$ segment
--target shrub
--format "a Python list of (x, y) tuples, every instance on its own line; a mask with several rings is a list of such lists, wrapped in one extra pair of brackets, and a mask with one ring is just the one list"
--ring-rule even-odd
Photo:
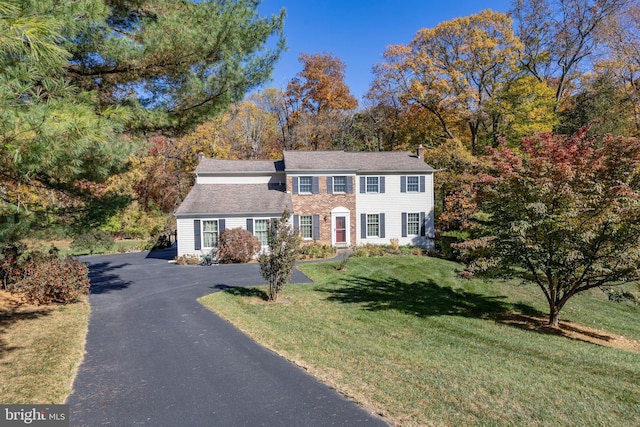
[(38, 252), (24, 252), (22, 247), (13, 245), (3, 247), (2, 258), (0, 268), (2, 272), (3, 286), (8, 292), (21, 295), (26, 303), (35, 304), (68, 303), (76, 301), (79, 297), (89, 293), (90, 283), (88, 277), (88, 268), (82, 263), (72, 258), (61, 259), (54, 250), (48, 253)]
[(201, 258), (195, 255), (183, 255), (176, 258), (176, 264), (179, 265), (197, 265), (201, 263)]
[(105, 231), (96, 229), (77, 235), (71, 243), (71, 248), (76, 250), (87, 251), (92, 255), (97, 249), (109, 250), (112, 248), (115, 242), (112, 236)]
[(225, 229), (221, 232), (219, 240), (219, 262), (224, 263), (246, 263), (255, 257), (261, 249), (261, 244), (258, 238), (254, 236), (247, 230), (240, 228), (235, 228), (231, 229)]
[(299, 259), (323, 259), (331, 257), (335, 255), (337, 251), (336, 248), (331, 246), (327, 244), (323, 244), (316, 242), (305, 244), (300, 246), (299, 253)]

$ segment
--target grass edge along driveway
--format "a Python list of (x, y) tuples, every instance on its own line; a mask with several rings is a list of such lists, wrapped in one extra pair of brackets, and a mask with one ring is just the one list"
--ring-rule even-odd
[[(201, 303), (231, 322), (258, 342), (303, 367), (324, 382), (396, 425), (513, 425), (523, 426), (556, 425), (572, 426), (595, 425), (621, 426), (640, 425), (640, 356), (637, 343), (640, 338), (639, 307), (609, 302), (603, 294), (595, 292), (575, 297), (561, 314), (568, 332), (574, 328), (583, 334), (563, 336), (536, 325), (536, 319), (545, 320), (546, 305), (535, 287), (506, 282), (458, 279), (456, 264), (433, 258), (401, 257), (351, 258), (344, 271), (339, 271), (337, 263), (307, 264), (300, 267), (316, 283), (285, 286), (281, 302), (274, 304), (264, 302), (262, 288), (233, 289), (201, 298)], [(607, 340), (623, 335), (630, 346), (619, 349), (587, 342), (592, 335)]]
[(62, 404), (72, 391), (73, 382), (84, 355), (90, 312), (90, 307), (86, 297), (77, 303), (42, 306), (16, 306), (15, 298), (3, 290), (0, 294), (0, 402), (4, 404)]

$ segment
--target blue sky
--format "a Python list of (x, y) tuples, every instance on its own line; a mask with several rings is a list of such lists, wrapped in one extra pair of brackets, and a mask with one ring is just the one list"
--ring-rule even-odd
[(290, 79), (303, 68), (298, 59), (300, 53), (329, 53), (340, 58), (346, 65), (346, 82), (354, 96), (360, 100), (367, 90), (372, 79), (371, 69), (373, 65), (382, 61), (382, 54), (389, 44), (408, 44), (420, 28), (435, 27), (438, 23), (457, 17), (470, 15), (485, 9), (506, 12), (510, 9), (512, 0), (326, 0), (263, 0), (259, 7), (260, 15), (271, 15), (282, 8), (286, 8), (285, 29), (288, 51), (284, 52), (273, 73), (273, 80), (265, 86), (284, 89)]

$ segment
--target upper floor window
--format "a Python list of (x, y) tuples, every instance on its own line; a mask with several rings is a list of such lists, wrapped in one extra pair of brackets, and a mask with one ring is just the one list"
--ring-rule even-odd
[(333, 193), (346, 193), (347, 191), (347, 177), (345, 176), (336, 176), (334, 177), (333, 178)]
[(379, 192), (379, 177), (366, 177), (366, 192), (369, 193), (375, 193)]
[(418, 192), (420, 191), (420, 187), (419, 176), (407, 176), (407, 191), (410, 192)]
[(298, 186), (299, 184), (299, 193), (305, 193), (310, 194), (312, 193), (313, 185), (313, 181), (312, 177), (308, 176), (303, 176), (305, 177), (299, 177)]

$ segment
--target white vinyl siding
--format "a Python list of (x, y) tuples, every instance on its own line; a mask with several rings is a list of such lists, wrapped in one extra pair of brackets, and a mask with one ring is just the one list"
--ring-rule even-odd
[[(425, 247), (433, 247), (433, 242), (429, 237), (433, 237), (434, 217), (433, 210), (434, 206), (433, 197), (433, 174), (415, 175), (425, 179), (419, 178), (419, 182), (424, 181), (425, 191), (406, 193), (407, 174), (387, 174), (378, 176), (385, 179), (386, 192), (374, 193), (366, 193), (363, 188), (366, 183), (367, 176), (359, 175), (355, 181), (358, 186), (355, 191), (357, 212), (355, 226), (357, 230), (355, 245), (368, 244), (389, 244), (391, 239), (398, 239), (400, 245), (413, 245)], [(384, 237), (366, 237), (366, 217), (363, 222), (362, 214), (381, 214), (385, 213), (385, 220)], [(408, 222), (403, 223), (403, 218), (407, 219), (407, 213), (424, 213), (424, 224), (419, 224), (418, 234), (408, 234)], [(402, 192), (402, 177), (404, 177), (404, 186), (405, 192)], [(424, 234), (421, 232), (424, 226)]]

